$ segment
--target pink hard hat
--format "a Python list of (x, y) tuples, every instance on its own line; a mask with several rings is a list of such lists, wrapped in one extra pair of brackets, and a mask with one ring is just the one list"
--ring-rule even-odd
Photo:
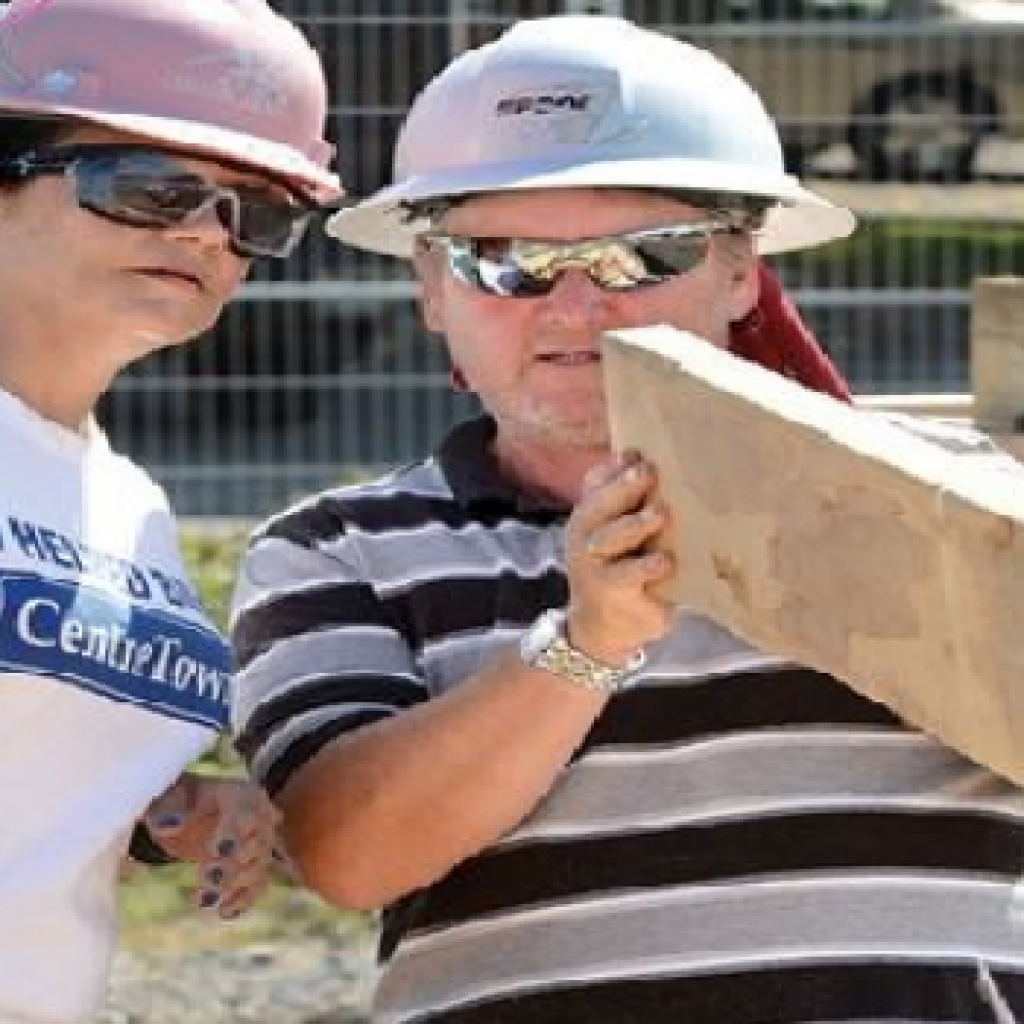
[(281, 178), (321, 202), (344, 194), (337, 176), (329, 170), (334, 148), (322, 138), (327, 110), (326, 85), (319, 58), (300, 31), (261, 0), (12, 0), (0, 14), (0, 114), (66, 116), (126, 131), (196, 153), (239, 163)]

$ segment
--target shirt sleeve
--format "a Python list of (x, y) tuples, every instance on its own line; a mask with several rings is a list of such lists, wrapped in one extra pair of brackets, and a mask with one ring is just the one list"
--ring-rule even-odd
[(295, 530), (265, 530), (254, 535), (241, 566), (233, 603), (231, 629), (235, 660), (232, 700), (232, 723), (236, 744), (255, 778), (273, 795), (286, 783), (293, 773), (333, 739), (427, 699), (429, 694), (398, 605), (381, 598), (370, 581), (356, 545), (342, 533), (323, 542)]

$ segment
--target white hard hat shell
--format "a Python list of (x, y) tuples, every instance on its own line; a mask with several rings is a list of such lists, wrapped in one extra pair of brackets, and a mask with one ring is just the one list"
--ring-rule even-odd
[(410, 217), (409, 204), (485, 192), (546, 188), (611, 187), (693, 190), (763, 197), (775, 203), (757, 237), (758, 251), (765, 254), (809, 247), (851, 234), (854, 215), (805, 189), (785, 172), (778, 132), (756, 93), (726, 65), (705, 50), (615, 18), (564, 16), (519, 22), (496, 41), (460, 56), (422, 91), (411, 108), (396, 145), (393, 184), (330, 218), (327, 232), (359, 248), (409, 257), (416, 236), (430, 225)]

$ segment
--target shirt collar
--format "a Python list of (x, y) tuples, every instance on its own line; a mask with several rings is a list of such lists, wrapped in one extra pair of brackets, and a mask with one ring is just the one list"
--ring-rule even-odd
[(528, 519), (546, 522), (560, 521), (568, 515), (570, 509), (527, 494), (503, 474), (493, 452), (493, 443), (498, 427), (490, 416), (483, 416), (457, 425), (438, 448), (437, 457), (443, 473), (456, 501), (468, 510), (512, 513)]

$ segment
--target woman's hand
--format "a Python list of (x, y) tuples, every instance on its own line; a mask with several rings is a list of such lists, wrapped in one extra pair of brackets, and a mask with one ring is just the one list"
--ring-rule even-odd
[(251, 781), (185, 774), (147, 809), (144, 820), (155, 840), (172, 856), (196, 864), (198, 880), (196, 899), (201, 908), (214, 910), (224, 919), (234, 918), (250, 908), (266, 885), (268, 867), (274, 854), (278, 813), (264, 792)]

